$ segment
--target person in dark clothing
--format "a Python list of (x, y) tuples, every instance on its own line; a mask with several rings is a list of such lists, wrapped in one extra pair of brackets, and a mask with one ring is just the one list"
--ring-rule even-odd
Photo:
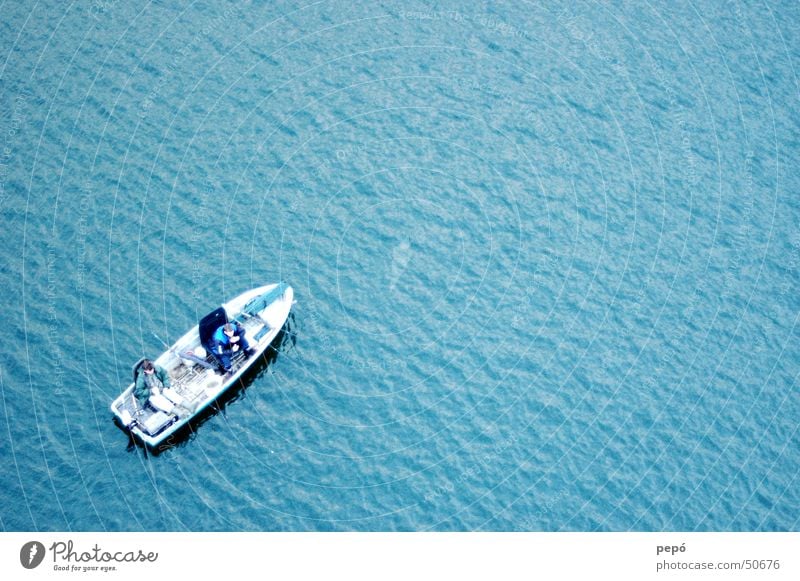
[(139, 408), (143, 410), (148, 403), (153, 408), (168, 413), (177, 413), (175, 409), (176, 405), (191, 411), (180, 395), (170, 388), (171, 384), (168, 372), (162, 367), (155, 364), (149, 359), (145, 359), (136, 378), (134, 390), (134, 398)]
[(134, 395), (137, 401), (142, 408), (146, 405), (152, 395), (170, 387), (170, 380), (169, 375), (163, 367), (156, 365), (149, 359), (145, 359), (142, 364), (135, 382)]
[(245, 329), (237, 322), (221, 325), (215, 332), (213, 336), (213, 353), (220, 362), (225, 372), (230, 372), (231, 368), (231, 361), (235, 354), (241, 350), (247, 356), (251, 356), (255, 351), (251, 349), (245, 335)]

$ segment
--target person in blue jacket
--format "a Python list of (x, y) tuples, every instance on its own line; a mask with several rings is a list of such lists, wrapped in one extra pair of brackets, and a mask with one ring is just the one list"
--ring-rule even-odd
[(213, 352), (222, 365), (225, 372), (230, 372), (231, 368), (231, 360), (240, 349), (248, 357), (254, 354), (255, 350), (251, 349), (245, 335), (245, 329), (237, 322), (221, 325), (215, 332), (213, 336)]

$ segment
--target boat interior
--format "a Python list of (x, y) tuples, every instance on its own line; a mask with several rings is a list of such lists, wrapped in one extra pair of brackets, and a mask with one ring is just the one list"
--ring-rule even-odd
[[(141, 430), (151, 436), (155, 436), (171, 425), (190, 416), (209, 399), (216, 397), (223, 383), (230, 376), (224, 375), (216, 358), (211, 354), (210, 339), (218, 327), (228, 322), (227, 312), (220, 307), (202, 318), (198, 326), (198, 337), (188, 344), (179, 346), (166, 352), (157, 359), (156, 363), (165, 369), (170, 377), (171, 389), (163, 392), (173, 405), (158, 409), (149, 401), (144, 407), (134, 401), (133, 389), (128, 390), (118, 408), (121, 414), (128, 413), (136, 422)], [(241, 323), (248, 335), (257, 341), (259, 332), (265, 328), (264, 324), (258, 320), (245, 318)], [(237, 353), (232, 359), (231, 375), (235, 374), (241, 366), (245, 364), (245, 354)], [(133, 367), (133, 382), (135, 383), (144, 359), (140, 359)]]

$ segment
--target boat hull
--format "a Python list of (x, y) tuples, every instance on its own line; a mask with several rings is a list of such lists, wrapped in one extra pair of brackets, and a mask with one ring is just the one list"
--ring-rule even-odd
[[(284, 284), (271, 284), (249, 290), (222, 305), (229, 319), (237, 319), (244, 327), (253, 354), (249, 357), (239, 354), (234, 358), (231, 372), (221, 376), (213, 359), (202, 352), (198, 325), (194, 326), (154, 361), (170, 374), (171, 388), (166, 394), (170, 400), (182, 402), (168, 414), (151, 409), (141, 410), (133, 400), (134, 383), (130, 384), (112, 403), (111, 410), (117, 420), (137, 439), (151, 448), (169, 447), (173, 436), (211, 405), (234, 384), (263, 354), (280, 332), (290, 312), (293, 302), (293, 288)], [(270, 301), (262, 310), (259, 299), (265, 299)], [(259, 310), (253, 311), (252, 304), (258, 305)], [(253, 312), (242, 313), (245, 307)]]

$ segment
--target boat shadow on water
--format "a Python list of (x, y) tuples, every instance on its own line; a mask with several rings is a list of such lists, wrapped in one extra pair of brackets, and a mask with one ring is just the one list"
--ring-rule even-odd
[(115, 418), (115, 422), (128, 436), (127, 452), (133, 452), (139, 449), (143, 449), (146, 455), (158, 456), (168, 450), (185, 445), (197, 436), (197, 430), (205, 423), (224, 411), (231, 404), (242, 398), (247, 390), (254, 381), (265, 375), (283, 351), (296, 345), (297, 335), (292, 329), (294, 325), (294, 314), (291, 313), (282, 328), (270, 345), (252, 366), (244, 372), (238, 381), (217, 398), (213, 403), (193, 417), (190, 421), (155, 448), (151, 448), (137, 439)]

